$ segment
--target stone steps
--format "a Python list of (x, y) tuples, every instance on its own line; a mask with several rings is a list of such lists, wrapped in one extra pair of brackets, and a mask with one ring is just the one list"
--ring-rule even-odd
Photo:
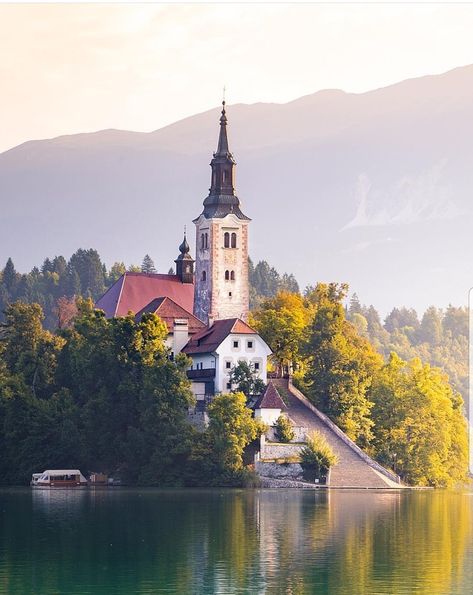
[(317, 430), (325, 437), (328, 443), (339, 458), (339, 463), (332, 468), (330, 480), (330, 487), (377, 488), (398, 488), (403, 486), (396, 483), (390, 478), (372, 466), (352, 447), (343, 440), (329, 424), (321, 418), (304, 403), (302, 394), (291, 386), (287, 379), (273, 379), (273, 383), (280, 391), (288, 408), (287, 413), (296, 425), (305, 427), (312, 431)]

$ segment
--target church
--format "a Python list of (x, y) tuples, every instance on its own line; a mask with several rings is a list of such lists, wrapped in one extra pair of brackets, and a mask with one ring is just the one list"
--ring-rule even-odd
[(172, 356), (182, 351), (191, 358), (192, 363), (187, 373), (197, 401), (207, 401), (217, 393), (231, 390), (230, 374), (233, 367), (241, 361), (247, 362), (262, 381), (267, 383), (267, 361), (271, 350), (255, 330), (248, 325), (249, 302), (248, 255), (248, 230), (251, 219), (242, 212), (240, 201), (235, 192), (235, 160), (229, 148), (225, 102), (223, 100), (217, 149), (211, 161), (211, 184), (208, 196), (204, 200), (202, 213), (193, 221), (196, 229), (195, 261), (191, 255), (186, 235), (179, 247), (179, 254), (175, 261), (175, 274), (156, 274), (127, 272), (96, 302), (96, 307), (103, 310), (107, 317), (125, 316), (132, 312), (139, 320), (144, 313), (153, 312), (165, 322), (168, 328), (167, 344)]

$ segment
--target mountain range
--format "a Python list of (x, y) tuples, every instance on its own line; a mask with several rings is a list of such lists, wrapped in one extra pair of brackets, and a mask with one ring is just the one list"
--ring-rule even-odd
[[(473, 277), (470, 237), (473, 224), (473, 64), (441, 74), (402, 81), (391, 86), (359, 94), (327, 89), (285, 104), (266, 103), (227, 105), (230, 145), (237, 162), (237, 190), (244, 213), (251, 217), (250, 253), (254, 260), (266, 259), (279, 270), (294, 273), (302, 287), (320, 281), (346, 281), (362, 300), (386, 311), (397, 304), (422, 309), (429, 305), (466, 304)], [(57, 254), (68, 256), (79, 247), (95, 247), (106, 262), (140, 263), (145, 253), (151, 254), (160, 272), (167, 272), (176, 257), (185, 224), (193, 240), (192, 219), (199, 214), (210, 183), (209, 162), (217, 144), (219, 107), (149, 133), (109, 130), (27, 142), (0, 154), (0, 266), (10, 255), (21, 272)]]

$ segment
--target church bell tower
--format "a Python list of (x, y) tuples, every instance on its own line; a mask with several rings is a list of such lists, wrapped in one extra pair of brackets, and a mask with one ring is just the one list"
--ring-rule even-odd
[(211, 185), (209, 194), (203, 203), (204, 209), (198, 218), (193, 221), (196, 226), (196, 260), (194, 306), (194, 315), (206, 323), (221, 319), (236, 318), (247, 320), (249, 309), (248, 252), (248, 225), (251, 220), (240, 210), (240, 202), (235, 193), (235, 161), (229, 149), (227, 131), (227, 118), (223, 100), (217, 149), (211, 162)]

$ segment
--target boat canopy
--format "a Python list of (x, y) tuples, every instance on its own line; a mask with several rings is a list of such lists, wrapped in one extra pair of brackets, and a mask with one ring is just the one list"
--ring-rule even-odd
[(79, 476), (79, 481), (82, 483), (86, 483), (86, 478), (82, 474), (79, 469), (55, 469), (51, 470), (45, 470), (41, 475), (39, 481), (45, 481), (51, 478), (69, 476)]

